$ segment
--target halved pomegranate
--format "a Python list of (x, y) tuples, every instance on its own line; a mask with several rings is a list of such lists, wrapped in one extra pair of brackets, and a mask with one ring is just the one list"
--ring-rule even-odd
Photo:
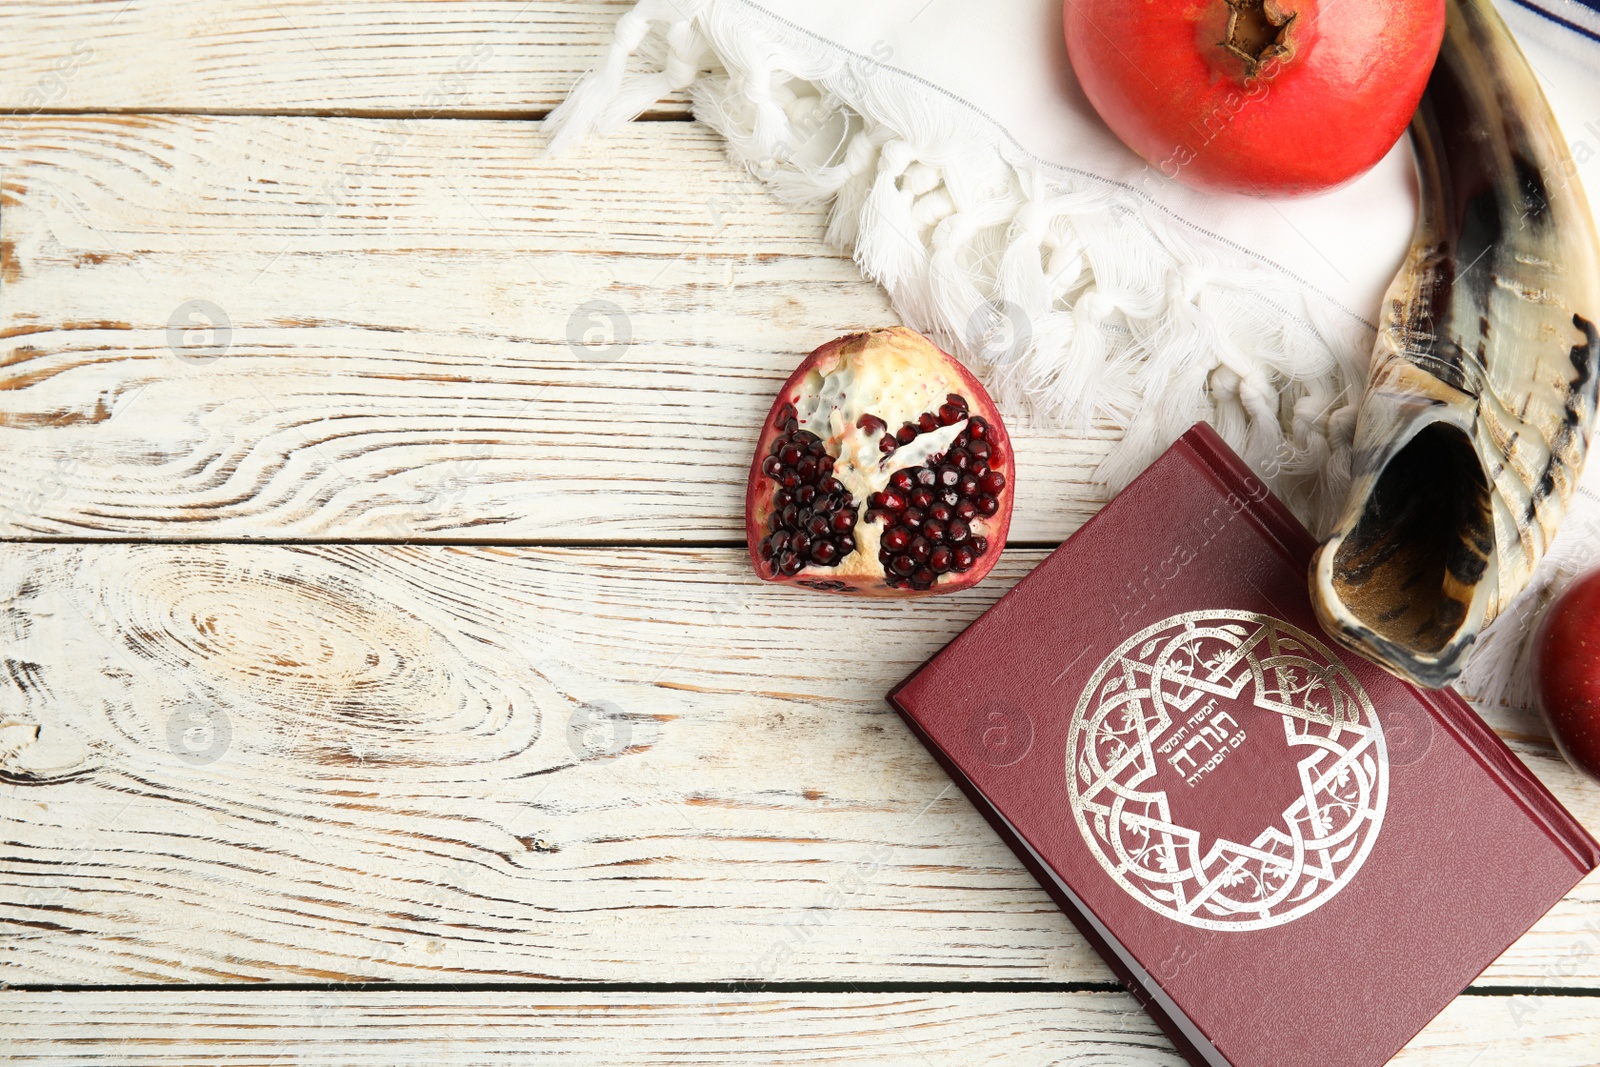
[(765, 422), (749, 476), (746, 511), (747, 537), (754, 566), (761, 579), (856, 595), (903, 596), (948, 592), (972, 586), (990, 571), (1003, 549), (1012, 511), (1013, 466), (1009, 439), (991, 397), (964, 367), (915, 331), (897, 327), (842, 337), (815, 350), (783, 385)]

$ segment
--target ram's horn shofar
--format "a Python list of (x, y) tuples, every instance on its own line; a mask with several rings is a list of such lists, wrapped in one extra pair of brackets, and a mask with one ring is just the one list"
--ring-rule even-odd
[(1443, 687), (1459, 675), (1479, 633), (1526, 585), (1569, 507), (1590, 441), (1600, 366), (1600, 254), (1591, 215), (1570, 156), (1534, 74), (1489, 0), (1450, 0), (1443, 47), (1411, 129), (1419, 170), (1422, 209), (1408, 258), (1387, 292), (1367, 391), (1358, 415), (1351, 490), (1335, 531), (1318, 552), (1309, 574), (1312, 597), (1321, 622), (1340, 642), (1420, 686)]

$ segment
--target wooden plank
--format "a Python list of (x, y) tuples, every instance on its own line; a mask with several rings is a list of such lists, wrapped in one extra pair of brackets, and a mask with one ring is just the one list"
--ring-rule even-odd
[[(872, 603), (759, 586), (739, 550), (93, 545), (0, 545), (0, 600), (7, 671), (0, 692), (5, 777), (48, 784), (0, 785), (0, 981), (27, 983), (528, 979), (546, 981), (1108, 981), (1109, 973), (885, 705), (881, 695), (1011, 586), (1043, 553), (1016, 550), (976, 589), (933, 601)], [(1536, 987), (1600, 987), (1600, 877), (1585, 883), (1489, 970), (1485, 983)], [(1582, 784), (1532, 732), (1516, 748), (1581, 819), (1600, 827), (1600, 789)]]
[[(543, 161), (539, 125), (519, 122), (97, 116), (0, 120), (0, 451), (0, 537), (570, 540), (742, 539), (742, 495), (754, 435), (776, 388), (809, 349), (846, 331), (895, 321), (883, 294), (822, 240), (823, 215), (785, 207), (727, 161), (715, 135), (688, 123), (640, 123), (582, 155)], [(1113, 434), (1033, 428), (1011, 412), (1019, 467), (1015, 539), (1056, 542), (1083, 522), (1105, 496), (1091, 477)], [(185, 331), (218, 321), (229, 333)]]
[[(65, 0), (8, 0), (0, 5), (0, 38), (7, 42), (7, 62), (0, 71), (0, 109), (34, 114), (41, 110), (390, 111), (407, 114), (509, 112), (542, 113), (560, 101), (577, 78), (602, 56), (616, 21), (634, 0), (476, 0), (470, 7), (444, 0), (377, 0), (350, 7), (303, 0), (201, 0), (178, 6)], [(681, 96), (662, 102), (661, 112), (685, 114), (688, 102)]]
[[(200, 1063), (216, 1065), (422, 1065), (532, 1064), (563, 1056), (624, 1067), (670, 1063), (779, 1065), (863, 1063), (938, 1065), (1091, 1063), (1113, 1067), (1184, 1067), (1184, 1062), (1130, 997), (1120, 992), (822, 993), (733, 994), (712, 992), (616, 993), (333, 991), (6, 993), (9, 1064), (154, 1067)], [(1391, 1062), (1399, 1067), (1593, 1067), (1600, 1062), (1600, 1015), (1589, 997), (1459, 997)]]

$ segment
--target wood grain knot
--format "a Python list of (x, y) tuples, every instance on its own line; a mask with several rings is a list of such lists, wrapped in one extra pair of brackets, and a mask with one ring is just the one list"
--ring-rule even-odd
[(125, 651), (177, 686), (167, 688), (167, 709), (172, 715), (206, 706), (223, 709), (234, 746), (326, 764), (387, 764), (434, 768), (498, 762), (528, 752), (540, 735), (541, 713), (532, 671), (511, 648), (470, 639), (427, 595), (397, 580), (375, 581), (359, 551), (270, 549), (247, 556), (198, 546), (182, 553), (137, 551), (120, 572), (120, 583), (101, 580), (91, 595)]

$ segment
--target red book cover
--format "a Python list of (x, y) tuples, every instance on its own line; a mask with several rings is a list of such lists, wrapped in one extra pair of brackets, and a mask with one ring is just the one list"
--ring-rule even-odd
[(1313, 539), (1208, 426), (1196, 426), (1004, 598), (890, 694), (890, 701), (1193, 1065), (1217, 1067), (1365, 1067), (1384, 1063), (1600, 861), (1600, 847), (1454, 692), (1418, 690), (1334, 645), (1314, 620), (1306, 585)]

